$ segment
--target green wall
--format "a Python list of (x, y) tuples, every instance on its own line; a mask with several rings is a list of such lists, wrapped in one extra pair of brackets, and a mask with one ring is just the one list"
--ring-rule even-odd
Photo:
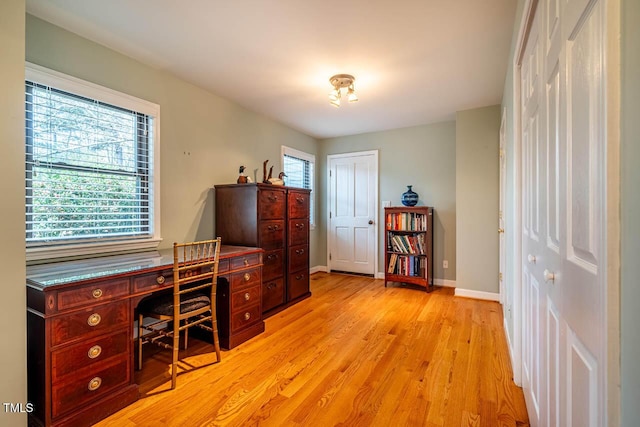
[[(407, 185), (413, 185), (413, 190), (419, 194), (419, 205), (435, 207), (434, 226), (434, 279), (456, 281), (456, 220), (455, 175), (456, 171), (455, 154), (455, 122), (445, 122), (434, 124), (321, 140), (319, 151), (322, 162), (318, 165), (318, 175), (321, 211), (327, 213), (327, 155), (373, 150), (378, 150), (379, 162), (379, 224), (383, 224), (382, 201), (390, 201), (392, 206), (401, 206), (400, 200), (401, 194), (407, 190)], [(381, 273), (384, 268), (383, 250), (379, 250), (378, 269)], [(379, 226), (379, 248), (384, 248), (384, 228)], [(449, 261), (449, 269), (443, 269), (441, 262), (445, 259)], [(323, 245), (326, 266), (326, 239), (318, 243)], [(326, 236), (326, 228), (321, 231)]]
[(637, 259), (640, 251), (640, 169), (638, 165), (640, 158), (640, 122), (638, 118), (640, 109), (640, 32), (638, 24), (640, 20), (640, 2), (636, 0), (623, 0), (621, 4), (622, 9), (621, 48), (622, 77), (621, 84), (622, 103), (621, 126), (621, 245), (622, 252), (621, 267), (621, 378), (622, 385), (621, 410), (622, 426), (629, 427), (638, 425), (640, 418), (640, 335), (637, 328), (640, 323), (640, 311), (638, 307), (640, 300), (640, 264)]
[[(25, 0), (3, 0), (0, 4), (0, 94), (0, 144), (2, 151), (0, 158), (0, 193), (3, 201), (2, 216), (0, 223), (0, 234), (2, 238), (0, 249), (0, 267), (3, 273), (2, 297), (0, 301), (0, 324), (2, 328), (2, 348), (0, 352), (0, 403), (26, 403), (26, 307), (25, 272), (24, 171), (24, 60)], [(27, 421), (25, 414), (6, 413), (3, 405), (0, 409), (0, 426), (25, 426)]]
[(457, 272), (457, 287), (467, 290), (495, 293), (499, 292), (498, 272), (499, 260), (498, 212), (499, 208), (499, 151), (500, 105), (457, 112), (456, 117), (456, 186)]
[[(276, 171), (280, 169), (280, 146), (285, 145), (316, 155), (317, 140), (243, 108), (229, 101), (163, 71), (152, 68), (123, 55), (27, 14), (26, 29), (26, 59), (30, 62), (159, 104), (161, 108), (161, 154), (161, 222), (163, 242), (160, 247), (168, 247), (175, 241), (187, 241), (212, 237), (214, 233), (214, 200), (212, 188), (214, 184), (233, 183), (237, 178), (239, 165), (245, 165), (250, 174), (257, 168), (259, 180), (262, 175), (262, 162), (268, 158)], [(315, 229), (311, 233), (311, 266), (318, 265), (318, 255), (316, 250), (319, 233)]]

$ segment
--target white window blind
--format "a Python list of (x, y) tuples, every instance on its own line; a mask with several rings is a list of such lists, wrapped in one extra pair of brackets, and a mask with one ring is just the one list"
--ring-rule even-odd
[(97, 100), (27, 79), (25, 87), (26, 149), (25, 175), (26, 179), (26, 247), (50, 246), (153, 238), (155, 234), (153, 165), (154, 131), (154, 119), (152, 115)]
[(310, 199), (310, 222), (311, 226), (315, 226), (314, 203), (314, 196), (313, 192), (314, 186), (314, 180), (315, 156), (310, 154), (306, 153), (284, 146), (282, 147), (283, 165), (283, 170), (286, 175), (285, 181), (287, 186), (311, 189), (312, 193)]

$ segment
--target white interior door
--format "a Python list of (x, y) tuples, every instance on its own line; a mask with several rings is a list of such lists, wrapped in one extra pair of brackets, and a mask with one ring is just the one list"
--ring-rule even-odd
[(328, 156), (329, 178), (329, 206), (328, 261), (330, 270), (334, 270), (374, 275), (376, 271), (377, 237), (377, 217), (378, 160), (377, 151), (332, 155)]
[(504, 218), (505, 214), (506, 184), (506, 110), (503, 110), (501, 121), (500, 134), (500, 141), (499, 158), (500, 162), (499, 179), (499, 230), (499, 281), (500, 303), (505, 307), (505, 303), (507, 298), (506, 293), (506, 289), (504, 285), (505, 280), (506, 262), (505, 231), (505, 222)]
[(545, 0), (539, 2), (521, 64), (521, 99), (523, 195), (523, 279), (523, 385), (532, 426), (606, 426), (606, 238), (605, 213), (606, 163), (604, 61), (604, 0)]

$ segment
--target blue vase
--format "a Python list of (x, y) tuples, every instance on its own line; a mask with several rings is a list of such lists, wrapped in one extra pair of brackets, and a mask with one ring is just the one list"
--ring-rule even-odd
[(412, 185), (408, 185), (408, 190), (402, 194), (402, 196), (401, 201), (404, 206), (414, 206), (417, 204), (418, 200), (418, 194), (413, 191), (412, 190)]

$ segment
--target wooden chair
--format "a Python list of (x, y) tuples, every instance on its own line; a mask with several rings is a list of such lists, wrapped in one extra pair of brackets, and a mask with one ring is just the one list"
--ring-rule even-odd
[[(184, 341), (186, 350), (188, 338), (188, 329), (193, 326), (198, 326), (212, 333), (217, 362), (221, 362), (221, 357), (216, 318), (216, 294), (220, 245), (220, 238), (217, 239), (180, 244), (174, 242), (173, 249), (174, 260), (173, 267), (173, 293), (151, 297), (142, 301), (138, 307), (138, 369), (142, 369), (142, 346), (147, 343), (154, 343), (173, 352), (171, 373), (172, 377), (171, 389), (175, 389), (179, 346), (180, 332), (184, 330)], [(144, 325), (144, 318), (153, 318), (154, 322)]]

